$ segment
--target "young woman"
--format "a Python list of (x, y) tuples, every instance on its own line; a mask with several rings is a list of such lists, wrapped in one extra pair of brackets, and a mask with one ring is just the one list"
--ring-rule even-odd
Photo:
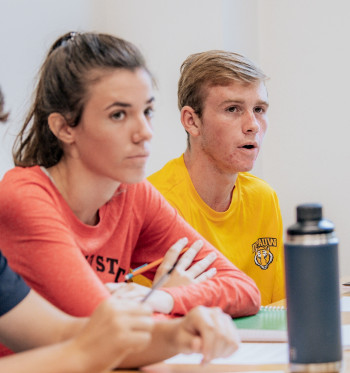
[[(19, 135), (14, 153), (15, 167), (4, 176), (0, 186), (0, 245), (10, 264), (33, 288), (62, 310), (76, 316), (90, 315), (99, 303), (110, 295), (105, 284), (122, 282), (129, 270), (167, 255), (163, 265), (145, 274), (150, 279), (158, 278), (176, 261), (180, 251), (188, 244), (190, 248), (181, 258), (169, 281), (146, 300), (155, 311), (181, 316), (197, 305), (218, 306), (233, 317), (257, 313), (260, 305), (260, 294), (254, 282), (232, 264), (182, 219), (151, 184), (144, 180), (146, 163), (150, 150), (154, 99), (152, 78), (139, 51), (131, 43), (109, 35), (92, 33), (68, 33), (55, 42), (42, 66), (34, 103)], [(133, 297), (140, 300), (150, 289), (136, 284), (124, 284), (116, 289), (120, 297)]]
[[(0, 359), (0, 371), (4, 372), (51, 373), (98, 372), (119, 366), (134, 367), (158, 361), (180, 352), (202, 352), (205, 362), (215, 357), (226, 356), (234, 351), (238, 345), (237, 333), (229, 317), (217, 308), (194, 307), (188, 314), (181, 318), (159, 321), (155, 323), (151, 316), (151, 308), (147, 305), (111, 297), (101, 302), (89, 319), (75, 318), (61, 312), (28, 287), (20, 277), (11, 270), (0, 250), (0, 341), (13, 350), (20, 353)], [(6, 120), (7, 115), (3, 113), (3, 97), (0, 89), (0, 122)]]

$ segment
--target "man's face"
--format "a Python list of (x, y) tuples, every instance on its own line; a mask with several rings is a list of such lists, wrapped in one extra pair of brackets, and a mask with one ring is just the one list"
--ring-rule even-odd
[(261, 146), (264, 135), (266, 131), (268, 122), (267, 118), (268, 100), (266, 87), (263, 82), (249, 83), (233, 82), (226, 86), (216, 86), (206, 88), (206, 95), (204, 101), (202, 115), (200, 122), (200, 135), (197, 139), (200, 151), (217, 170), (222, 173), (233, 174), (245, 171), (250, 171), (253, 167)]

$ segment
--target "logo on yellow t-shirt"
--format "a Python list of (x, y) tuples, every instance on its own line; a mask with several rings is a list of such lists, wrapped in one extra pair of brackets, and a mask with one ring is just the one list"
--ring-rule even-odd
[(270, 249), (272, 247), (277, 247), (277, 238), (266, 237), (264, 238), (259, 238), (256, 242), (252, 244), (252, 251), (254, 254), (254, 260), (255, 264), (261, 268), (261, 269), (266, 270), (272, 262), (274, 257)]

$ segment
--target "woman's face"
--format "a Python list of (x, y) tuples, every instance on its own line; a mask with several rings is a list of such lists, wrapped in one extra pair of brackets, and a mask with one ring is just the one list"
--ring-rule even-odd
[(134, 71), (122, 69), (117, 69), (104, 75), (95, 83), (90, 86), (87, 101), (79, 124), (73, 128), (74, 136), (75, 157), (80, 164), (82, 171), (89, 173), (95, 177), (117, 181), (123, 183), (135, 183), (141, 181), (145, 175), (145, 167), (150, 151), (150, 143), (152, 136), (152, 122), (154, 99), (151, 78), (147, 72), (141, 68)]

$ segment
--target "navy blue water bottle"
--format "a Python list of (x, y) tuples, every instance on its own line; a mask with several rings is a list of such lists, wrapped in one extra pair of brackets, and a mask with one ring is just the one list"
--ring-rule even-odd
[(340, 312), (339, 274), (338, 263), (338, 240), (334, 232), (334, 226), (332, 222), (322, 218), (322, 206), (318, 204), (305, 204), (297, 206), (297, 222), (288, 228), (285, 243), (285, 266), (289, 352), (290, 372), (340, 372), (342, 364), (341, 323)]

